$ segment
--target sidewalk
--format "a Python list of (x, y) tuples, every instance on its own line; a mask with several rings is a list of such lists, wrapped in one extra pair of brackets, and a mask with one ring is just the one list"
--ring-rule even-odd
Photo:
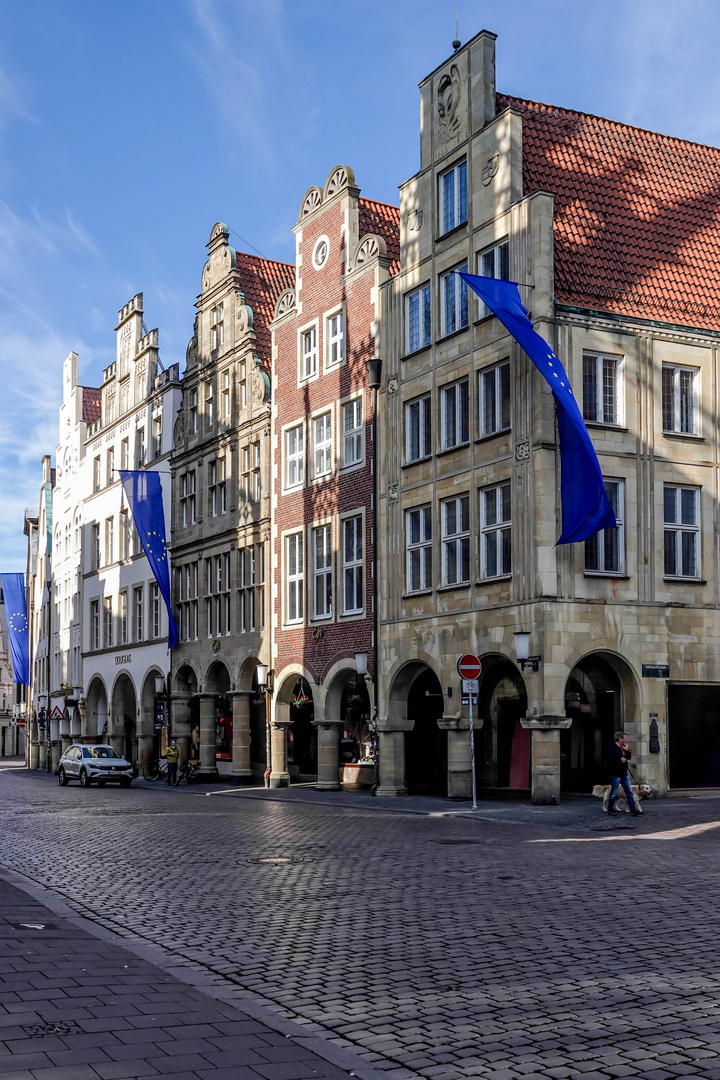
[[(346, 1051), (304, 1034), (300, 1028), (251, 1002), (246, 1012), (222, 1000), (222, 989), (191, 985), (137, 954), (143, 951), (75, 914), (48, 891), (45, 904), (8, 880), (22, 878), (5, 871), (0, 874), (0, 1080), (116, 1080), (162, 1076), (178, 1080), (305, 1080), (343, 1080), (347, 1075), (338, 1064), (369, 1080), (379, 1075)], [(203, 977), (190, 971), (185, 976), (196, 984)], [(270, 1018), (271, 1028), (258, 1020), (260, 1013)]]

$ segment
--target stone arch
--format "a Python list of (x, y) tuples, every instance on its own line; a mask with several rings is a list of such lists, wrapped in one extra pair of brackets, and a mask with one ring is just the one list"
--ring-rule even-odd
[(444, 699), (440, 675), (435, 666), (422, 659), (416, 659), (402, 666), (392, 681), (388, 712), (391, 725), (402, 731), (404, 781), (408, 792), (420, 794), (447, 794), (447, 730), (437, 722), (444, 716)]
[(138, 758), (137, 705), (137, 693), (134, 681), (129, 672), (123, 671), (117, 675), (113, 686), (111, 698), (111, 716), (109, 728), (109, 740), (116, 750), (132, 763), (136, 763)]
[(573, 721), (569, 729), (561, 733), (561, 785), (564, 790), (588, 792), (594, 784), (606, 782), (604, 762), (615, 731), (629, 727), (631, 738), (639, 729), (641, 688), (640, 683), (627, 660), (610, 650), (600, 648), (587, 652), (576, 660), (568, 674), (565, 687), (565, 712)]
[(228, 664), (222, 659), (216, 659), (208, 667), (203, 683), (203, 689), (205, 693), (212, 694), (226, 694), (231, 688), (231, 680)]
[(330, 171), (324, 189), (323, 201), (332, 198), (346, 187), (355, 185), (355, 176), (353, 170), (347, 166), (339, 164)]
[(519, 723), (527, 714), (527, 692), (523, 676), (513, 659), (504, 652), (485, 653), (480, 657), (482, 668), (479, 684), (477, 719), (483, 722), (476, 734), (476, 776), (479, 787), (524, 790), (530, 786), (531, 748), (531, 733)]
[(274, 319), (280, 319), (296, 310), (296, 293), (294, 288), (288, 288), (280, 296), (276, 304), (274, 315)]
[(428, 669), (434, 674), (440, 684), (441, 674), (437, 668), (434, 660), (429, 655), (421, 654), (418, 658), (401, 664), (391, 675), (389, 682), (388, 705), (388, 721), (391, 728), (412, 728), (407, 715), (407, 698), (413, 682)]
[(196, 670), (190, 661), (185, 660), (175, 674), (175, 689), (180, 693), (189, 694), (192, 696), (197, 695), (199, 682)]
[(107, 733), (108, 715), (108, 701), (107, 692), (104, 681), (101, 676), (97, 675), (90, 680), (86, 697), (86, 714), (89, 737), (97, 738)]
[(262, 662), (255, 656), (248, 656), (244, 661), (241, 667), (238, 680), (238, 690), (248, 692), (256, 690), (257, 684), (255, 677), (255, 673), (257, 666)]
[(301, 201), (299, 216), (299, 220), (308, 216), (318, 209), (322, 203), (323, 199), (323, 193), (320, 188), (316, 186), (312, 186), (306, 192)]
[(352, 264), (354, 268), (358, 268), (368, 263), (374, 259), (382, 257), (387, 255), (387, 247), (384, 238), (378, 235), (372, 234), (367, 234), (362, 237), (354, 250)]

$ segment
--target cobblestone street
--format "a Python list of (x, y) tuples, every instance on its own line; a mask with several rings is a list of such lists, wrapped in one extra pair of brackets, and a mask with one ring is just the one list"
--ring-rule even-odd
[(720, 1078), (720, 970), (718, 942), (720, 799), (650, 801), (644, 818), (607, 820), (595, 799), (542, 808), (510, 803), (482, 803), (474, 820), (450, 802), (324, 797), (304, 788), (276, 794), (135, 785), (131, 790), (60, 788), (54, 777), (0, 768), (0, 865), (50, 890), (78, 913), (134, 943), (157, 946), (163, 967), (189, 981), (200, 974), (242, 1001), (256, 1002), (362, 1058), (367, 1066), (393, 1077), (586, 1077), (641, 1077), (652, 1080), (688, 1075)]

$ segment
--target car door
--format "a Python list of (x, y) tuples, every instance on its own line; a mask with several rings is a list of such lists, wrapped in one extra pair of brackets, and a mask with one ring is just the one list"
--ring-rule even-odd
[(63, 757), (63, 767), (67, 776), (72, 777), (76, 776), (75, 763), (76, 747), (71, 746)]

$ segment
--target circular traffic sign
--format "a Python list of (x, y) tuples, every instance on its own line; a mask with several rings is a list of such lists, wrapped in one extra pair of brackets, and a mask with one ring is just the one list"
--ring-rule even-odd
[(481, 661), (473, 654), (466, 654), (461, 656), (457, 663), (457, 670), (462, 679), (469, 680), (473, 680), (478, 678), (481, 672)]

